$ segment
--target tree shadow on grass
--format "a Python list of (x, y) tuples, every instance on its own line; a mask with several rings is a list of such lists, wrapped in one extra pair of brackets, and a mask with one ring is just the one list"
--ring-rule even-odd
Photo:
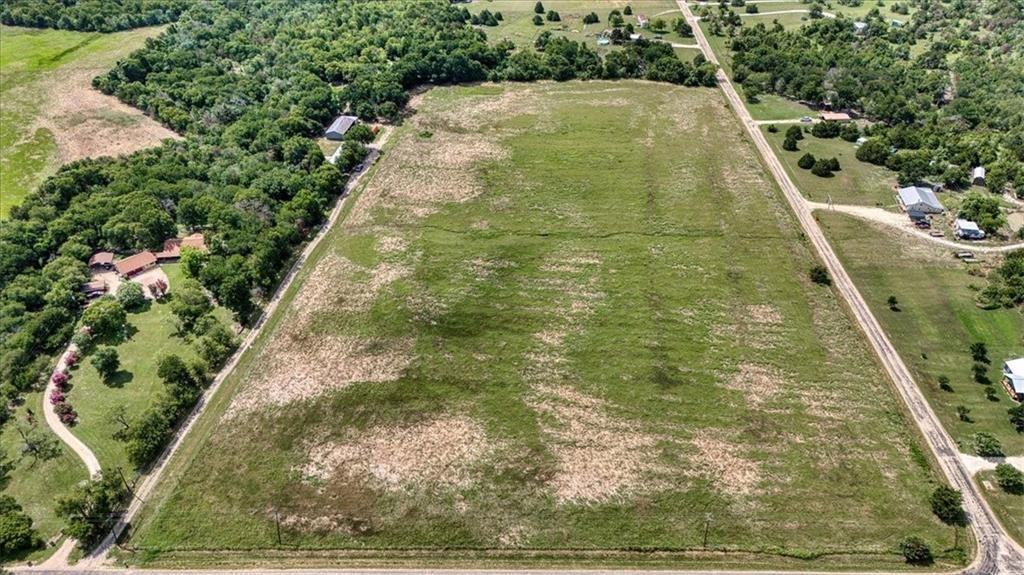
[(107, 387), (116, 388), (121, 388), (125, 385), (133, 381), (134, 377), (133, 373), (123, 370), (118, 370), (109, 378), (104, 381), (104, 383)]

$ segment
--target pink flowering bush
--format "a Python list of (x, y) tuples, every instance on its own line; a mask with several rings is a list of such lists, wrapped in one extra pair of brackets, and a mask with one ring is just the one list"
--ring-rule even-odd
[(67, 374), (61, 371), (53, 373), (51, 380), (55, 385), (58, 389), (62, 389), (67, 386), (68, 378)]
[(65, 399), (65, 396), (63, 392), (59, 390), (53, 390), (49, 398), (51, 405), (58, 405), (64, 403)]
[(71, 367), (77, 364), (80, 358), (76, 350), (72, 350), (67, 353), (65, 358), (65, 362), (68, 367)]

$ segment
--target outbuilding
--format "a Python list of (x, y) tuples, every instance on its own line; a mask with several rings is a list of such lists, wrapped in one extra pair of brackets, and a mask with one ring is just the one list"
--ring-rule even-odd
[(125, 278), (129, 278), (139, 274), (155, 266), (157, 262), (156, 255), (149, 251), (144, 251), (118, 261), (113, 265), (119, 275)]
[(820, 113), (820, 119), (824, 121), (849, 122), (851, 118), (849, 114), (841, 112), (829, 112), (828, 111)]
[(110, 269), (113, 264), (114, 253), (109, 252), (97, 252), (90, 257), (88, 261), (88, 266), (91, 268)]
[(649, 24), (649, 20), (647, 16), (642, 14), (637, 15), (637, 23), (640, 28), (646, 28)]
[(82, 285), (81, 290), (87, 298), (93, 298), (101, 296), (106, 293), (107, 290), (105, 282), (101, 281), (90, 281)]
[(1005, 361), (1003, 365), (1004, 383), (1008, 392), (1015, 401), (1024, 402), (1024, 357)]
[(985, 186), (986, 178), (986, 169), (982, 166), (978, 166), (973, 169), (972, 174), (972, 184), (979, 186)]
[(867, 22), (859, 21), (855, 21), (853, 24), (854, 33), (859, 35), (864, 34), (868, 31), (869, 26)]
[(325, 138), (329, 140), (343, 140), (346, 133), (358, 120), (356, 116), (341, 115), (335, 119), (325, 132)]
[(933, 191), (925, 187), (919, 186), (909, 186), (898, 189), (898, 196), (901, 207), (908, 212), (914, 211), (929, 214), (936, 214), (944, 212), (944, 208)]
[(985, 238), (985, 232), (979, 228), (975, 222), (969, 220), (957, 218), (955, 222), (955, 234), (958, 238), (972, 240), (980, 240)]

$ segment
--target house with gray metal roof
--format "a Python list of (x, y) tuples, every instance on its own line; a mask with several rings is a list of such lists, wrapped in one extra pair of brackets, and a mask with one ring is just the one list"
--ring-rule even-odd
[(906, 186), (898, 189), (898, 196), (901, 207), (906, 211), (915, 211), (934, 214), (944, 212), (944, 207), (931, 189), (921, 186)]
[(341, 115), (335, 119), (325, 132), (325, 138), (329, 140), (343, 140), (346, 133), (358, 120), (358, 118), (354, 116)]
[(1005, 361), (1003, 365), (1004, 383), (1008, 391), (1015, 400), (1020, 401), (1024, 401), (1024, 357)]

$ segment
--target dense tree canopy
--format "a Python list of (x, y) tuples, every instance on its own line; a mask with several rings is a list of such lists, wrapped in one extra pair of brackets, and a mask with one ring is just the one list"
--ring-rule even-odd
[[(709, 29), (732, 36), (734, 79), (756, 93), (770, 92), (819, 105), (856, 111), (877, 122), (868, 134), (872, 140), (858, 151), (859, 159), (895, 169), (905, 183), (927, 177), (955, 186), (965, 186), (967, 170), (981, 164), (988, 168), (987, 186), (995, 192), (1009, 187), (1024, 196), (1024, 15), (1019, 3), (1008, 0), (958, 0), (946, 3), (938, 0), (913, 0), (916, 10), (905, 27), (896, 27), (876, 8), (863, 19), (869, 25), (865, 33), (855, 33), (851, 19), (841, 18), (814, 20), (794, 30), (775, 25), (741, 26), (741, 19), (710, 13)], [(920, 42), (928, 48), (914, 55)]]

